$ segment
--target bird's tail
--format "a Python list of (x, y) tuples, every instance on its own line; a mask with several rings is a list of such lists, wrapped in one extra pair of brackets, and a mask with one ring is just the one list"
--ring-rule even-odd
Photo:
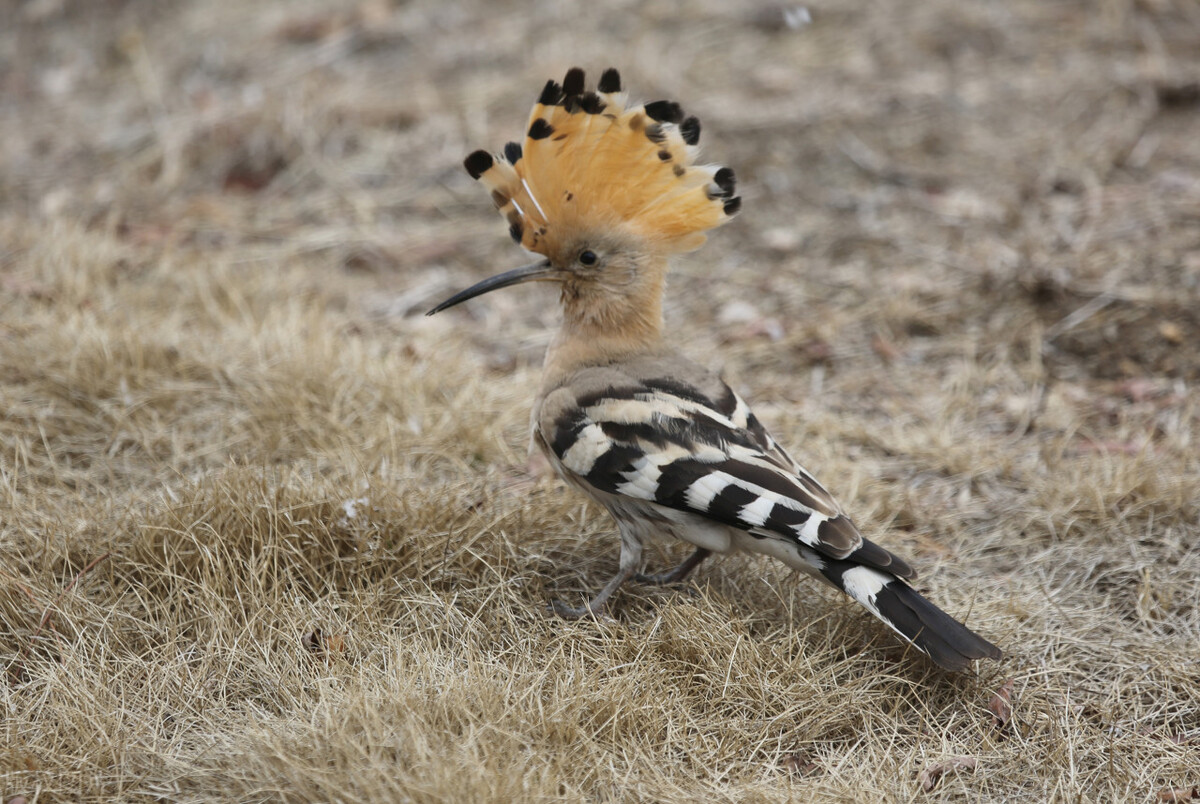
[(985, 658), (1000, 659), (1003, 653), (998, 647), (975, 633), (933, 604), (904, 581), (889, 573), (851, 561), (822, 558), (820, 570), (821, 576), (855, 600), (941, 667), (954, 671), (966, 670), (973, 660)]

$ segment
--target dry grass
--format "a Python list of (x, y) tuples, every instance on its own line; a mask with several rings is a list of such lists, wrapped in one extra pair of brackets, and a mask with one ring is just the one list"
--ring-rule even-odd
[[(790, 31), (778, 6), (746, 12), (726, 3), (587, 4), (570, 12), (479, 1), (360, 4), (31, 0), (8, 4), (0, 42), (0, 634), (0, 794), (36, 801), (853, 800), (1143, 801), (1200, 783), (1200, 58), (1200, 7), (1190, 0), (812, 5), (814, 25)], [(952, 678), (910, 655), (864, 613), (767, 562), (735, 557), (705, 566), (688, 591), (630, 587), (617, 597), (618, 624), (566, 623), (545, 616), (545, 600), (595, 590), (616, 564), (616, 539), (603, 515), (526, 464), (527, 404), (554, 318), (549, 290), (509, 291), (432, 320), (415, 315), (451, 290), (520, 259), (459, 159), (515, 136), (540, 82), (576, 62), (594, 70), (614, 63), (643, 97), (675, 96), (704, 120), (708, 155), (738, 169), (747, 212), (677, 269), (668, 317), (693, 354), (722, 365), (778, 436), (835, 488), (870, 533), (916, 561), (934, 598), (1007, 649), (1005, 662)], [(1014, 678), (1012, 721), (996, 729), (987, 704), (1005, 679)], [(976, 764), (923, 784), (959, 755)]]

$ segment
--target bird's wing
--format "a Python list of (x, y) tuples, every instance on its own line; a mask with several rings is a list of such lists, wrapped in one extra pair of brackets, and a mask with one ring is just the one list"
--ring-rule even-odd
[(703, 383), (604, 368), (588, 370), (547, 396), (538, 415), (538, 434), (571, 479), (602, 492), (634, 498), (698, 515), (766, 537), (782, 538), (831, 559), (846, 559), (907, 579), (916, 575), (906, 562), (864, 538), (827, 490), (777, 446), (743, 400), (724, 383), (716, 379)]

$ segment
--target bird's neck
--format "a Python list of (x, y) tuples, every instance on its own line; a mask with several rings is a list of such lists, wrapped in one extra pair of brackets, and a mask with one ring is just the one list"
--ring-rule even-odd
[(576, 371), (590, 366), (605, 365), (635, 356), (660, 351), (664, 348), (664, 328), (662, 300), (665, 283), (665, 270), (647, 278), (631, 293), (592, 292), (564, 286), (563, 297), (563, 322), (547, 352), (543, 382), (543, 392), (551, 390)]

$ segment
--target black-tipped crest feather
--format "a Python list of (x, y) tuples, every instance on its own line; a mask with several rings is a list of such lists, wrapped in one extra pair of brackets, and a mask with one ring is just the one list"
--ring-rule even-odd
[(561, 100), (563, 96), (563, 91), (561, 86), (554, 80), (549, 80), (543, 89), (538, 99), (538, 103), (547, 106), (552, 106), (558, 104)]
[(733, 170), (727, 167), (722, 167), (713, 175), (713, 182), (721, 188), (723, 197), (729, 198), (733, 196), (736, 186), (736, 177)]
[(494, 162), (492, 155), (483, 150), (478, 150), (467, 156), (464, 162), (464, 167), (474, 180), (478, 180), (482, 174), (491, 168)]
[(533, 122), (527, 134), (528, 138), (532, 140), (539, 140), (547, 138), (554, 133), (554, 128), (546, 120), (539, 118)]
[(597, 87), (598, 91), (602, 93), (613, 93), (622, 91), (620, 74), (616, 68), (607, 68), (603, 72)]
[(689, 145), (697, 145), (699, 141), (701, 130), (701, 125), (699, 119), (694, 116), (690, 116), (683, 121), (680, 125), (680, 133), (685, 143)]
[(569, 97), (583, 94), (585, 86), (585, 73), (581, 68), (573, 67), (565, 75), (562, 86), (564, 95)]
[(647, 115), (656, 121), (670, 123), (678, 123), (682, 121), (684, 116), (683, 110), (679, 104), (675, 102), (666, 100), (660, 100), (643, 105)]

